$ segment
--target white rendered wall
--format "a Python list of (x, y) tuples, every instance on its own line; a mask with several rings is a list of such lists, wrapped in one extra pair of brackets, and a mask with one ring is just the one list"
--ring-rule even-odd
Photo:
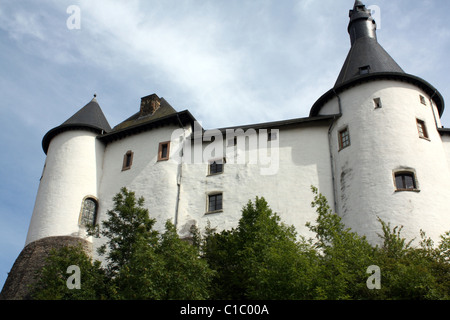
[(450, 135), (448, 134), (444, 134), (440, 136), (442, 137), (441, 138), (443, 145), (447, 160), (448, 167), (450, 172)]
[[(135, 192), (136, 196), (145, 198), (145, 207), (149, 209), (150, 217), (156, 219), (155, 229), (162, 231), (167, 220), (175, 221), (178, 187), (177, 182), (179, 165), (174, 156), (178, 149), (180, 141), (177, 137), (183, 133), (179, 126), (169, 125), (126, 137), (126, 138), (109, 143), (105, 151), (105, 158), (103, 168), (103, 175), (99, 192), (99, 221), (108, 219), (106, 212), (114, 207), (113, 197), (124, 187), (131, 191)], [(170, 140), (170, 159), (166, 161), (158, 161), (158, 154), (159, 144)], [(129, 151), (133, 151), (133, 161), (130, 169), (122, 171), (124, 155)], [(93, 242), (94, 246), (101, 245), (103, 240)], [(171, 141), (174, 131), (178, 136)], [(190, 133), (190, 128), (186, 127), (186, 134)]]
[[(338, 120), (333, 129), (331, 142), (335, 164), (335, 170), (338, 211), (345, 223), (355, 231), (366, 235), (371, 242), (380, 242), (377, 234), (381, 232), (381, 226), (377, 220), (377, 216), (394, 226), (404, 226), (403, 235), (408, 239), (418, 238), (421, 229), (435, 240), (439, 240), (439, 236), (450, 229), (450, 198), (447, 193), (450, 188), (450, 176), (446, 153), (436, 126), (433, 111), (430, 105), (429, 97), (415, 86), (405, 83), (385, 80), (367, 83), (357, 86), (341, 94), (343, 116)], [(415, 171), (420, 192), (396, 192), (393, 173), (397, 169), (411, 169)], [(338, 145), (338, 131), (346, 127), (350, 130), (351, 146), (340, 151)], [(419, 138), (416, 118), (425, 121), (429, 136), (429, 140)], [(372, 99), (381, 98), (382, 108), (376, 109)], [(419, 94), (426, 97), (427, 105), (423, 105), (420, 101)], [(327, 104), (336, 105), (336, 98)], [(332, 108), (326, 105), (325, 111)]]
[(97, 189), (101, 175), (104, 148), (103, 144), (96, 139), (97, 134), (89, 131), (75, 130), (61, 133), (54, 137), (51, 141), (47, 154), (46, 162), (42, 178), (40, 183), (33, 213), (27, 237), (26, 244), (46, 237), (57, 236), (76, 236), (85, 237), (85, 230), (79, 226), (79, 220), (83, 199), (87, 196), (97, 197)]
[[(226, 162), (223, 174), (208, 175), (208, 164), (184, 164), (181, 191), (180, 213), (178, 224), (178, 229), (181, 236), (187, 236), (190, 227), (193, 223), (203, 231), (209, 221), (212, 227), (219, 231), (236, 227), (242, 214), (242, 208), (247, 204), (249, 200), (254, 201), (256, 197), (264, 197), (273, 211), (277, 213), (283, 222), (289, 225), (294, 225), (298, 233), (305, 236), (313, 236), (305, 226), (306, 222), (314, 222), (316, 218), (316, 210), (310, 207), (313, 196), (310, 186), (315, 185), (330, 201), (330, 206), (333, 201), (333, 192), (331, 178), (331, 169), (327, 136), (328, 124), (323, 124), (319, 126), (303, 126), (280, 129), (279, 134), (279, 147), (278, 152), (270, 151), (274, 157), (270, 160), (279, 162), (273, 175), (268, 175), (262, 172), (261, 168), (268, 168), (270, 165), (252, 164), (248, 161), (244, 164), (239, 164), (231, 158), (230, 154), (226, 155)], [(208, 195), (217, 192), (223, 193), (223, 208), (222, 212), (207, 214), (207, 199)], [(250, 159), (248, 148), (245, 152), (245, 159)], [(208, 145), (204, 144), (203, 149)]]

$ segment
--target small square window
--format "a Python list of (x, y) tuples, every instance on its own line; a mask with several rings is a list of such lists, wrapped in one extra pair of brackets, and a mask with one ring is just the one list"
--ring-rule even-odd
[(381, 98), (375, 98), (374, 101), (375, 109), (382, 108)]
[(163, 142), (159, 144), (158, 157), (158, 161), (164, 161), (169, 159), (170, 149), (170, 142)]
[(222, 160), (215, 160), (210, 162), (209, 165), (209, 175), (211, 175), (223, 173), (224, 169), (225, 159), (220, 159)]
[(126, 151), (128, 152), (124, 155), (122, 171), (123, 171), (131, 169), (132, 164), (133, 160), (133, 155), (135, 154), (131, 151)]
[(395, 175), (395, 181), (396, 191), (418, 191), (417, 189), (417, 185), (416, 181), (415, 174), (414, 172), (407, 171), (405, 172), (396, 172)]
[(360, 75), (369, 74), (370, 72), (370, 66), (368, 65), (366, 66), (360, 67), (359, 70)]
[(420, 102), (424, 105), (426, 105), (426, 100), (424, 96), (422, 95), (420, 95)]
[(216, 193), (218, 194), (214, 194), (208, 195), (208, 205), (207, 210), (208, 208), (208, 213), (212, 213), (215, 212), (220, 211), (223, 209), (223, 205), (222, 203), (223, 197), (222, 193)]
[(347, 127), (339, 132), (339, 149), (341, 150), (349, 146), (350, 146), (350, 140), (349, 131)]
[(419, 137), (425, 139), (429, 139), (428, 133), (426, 127), (425, 122), (421, 120), (417, 119), (417, 126), (419, 134)]

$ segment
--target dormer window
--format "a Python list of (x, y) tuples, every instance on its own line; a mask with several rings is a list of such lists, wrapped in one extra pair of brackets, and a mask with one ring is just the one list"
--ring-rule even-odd
[(368, 65), (366, 66), (360, 67), (359, 69), (359, 73), (360, 75), (369, 74), (370, 72), (370, 66)]

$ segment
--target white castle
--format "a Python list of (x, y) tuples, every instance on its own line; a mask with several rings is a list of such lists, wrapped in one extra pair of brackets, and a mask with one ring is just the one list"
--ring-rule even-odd
[(320, 97), (312, 106), (309, 117), (212, 130), (203, 130), (189, 111), (177, 111), (164, 99), (155, 94), (142, 98), (139, 112), (111, 129), (95, 98), (61, 125), (49, 131), (43, 139), (43, 149), (47, 156), (26, 241), (25, 251), (51, 239), (50, 243), (82, 239), (96, 248), (102, 240), (87, 237), (85, 227), (87, 223), (100, 224), (106, 217), (106, 211), (113, 208), (113, 198), (123, 186), (144, 197), (151, 216), (157, 220), (157, 228), (162, 230), (166, 219), (174, 222), (181, 236), (188, 236), (191, 225), (196, 224), (202, 231), (208, 222), (219, 230), (235, 227), (240, 219), (242, 207), (257, 196), (264, 198), (285, 223), (295, 226), (298, 233), (307, 237), (311, 236), (305, 224), (316, 220), (316, 210), (310, 206), (313, 196), (310, 186), (315, 186), (327, 197), (333, 210), (341, 216), (345, 225), (377, 244), (380, 240), (381, 227), (378, 218), (397, 226), (404, 226), (403, 234), (407, 239), (417, 238), (421, 229), (435, 241), (450, 228), (450, 130), (443, 128), (440, 121), (444, 108), (444, 99), (434, 87), (421, 78), (405, 73), (377, 41), (376, 24), (369, 11), (361, 1), (355, 1), (348, 29), (351, 40), (351, 48), (334, 87)]

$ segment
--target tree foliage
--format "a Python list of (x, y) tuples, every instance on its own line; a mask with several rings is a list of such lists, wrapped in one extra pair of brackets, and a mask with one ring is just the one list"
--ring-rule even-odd
[[(284, 224), (279, 216), (273, 212), (264, 198), (257, 197), (242, 208), (242, 215), (236, 228), (219, 232), (209, 225), (202, 231), (193, 225), (191, 243), (180, 239), (174, 225), (167, 220), (163, 234), (154, 230), (155, 219), (151, 219), (143, 198), (136, 199), (135, 194), (124, 188), (114, 198), (114, 208), (107, 212), (108, 218), (100, 228), (91, 228), (91, 233), (106, 240), (98, 251), (105, 260), (103, 265), (91, 259), (81, 248), (67, 248), (52, 252), (45, 267), (41, 271), (34, 291), (36, 299), (225, 299), (229, 300), (258, 299), (308, 300), (315, 299), (341, 300), (346, 299), (450, 299), (450, 232), (443, 235), (437, 245), (421, 230), (419, 246), (413, 246), (412, 241), (402, 237), (402, 226), (391, 227), (389, 222), (380, 221), (380, 245), (373, 245), (364, 237), (345, 227), (340, 217), (331, 210), (325, 197), (312, 186), (313, 200), (311, 205), (317, 212), (317, 220), (306, 225), (316, 237), (308, 239), (297, 234), (294, 227)], [(67, 265), (80, 265), (82, 271), (82, 290), (70, 290), (66, 288)], [(378, 266), (381, 273), (381, 287), (377, 289), (369, 288), (367, 282), (370, 275), (367, 271), (369, 266)]]

